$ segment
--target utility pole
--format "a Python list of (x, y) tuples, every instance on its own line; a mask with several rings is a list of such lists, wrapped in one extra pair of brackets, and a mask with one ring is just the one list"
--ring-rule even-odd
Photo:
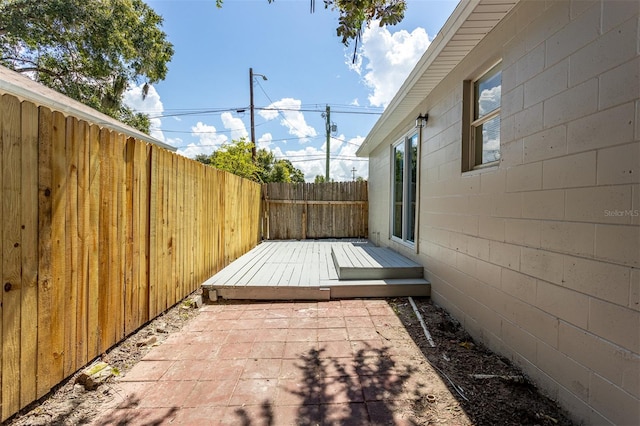
[(253, 92), (254, 76), (260, 76), (263, 80), (267, 80), (266, 76), (262, 74), (254, 74), (252, 68), (249, 69), (250, 91), (250, 112), (251, 142), (253, 143), (252, 152), (252, 159), (255, 163), (256, 155), (256, 147), (255, 132), (254, 109), (254, 96)]
[(252, 159), (255, 163), (256, 155), (255, 131), (254, 112), (254, 106), (253, 83), (253, 69), (251, 68), (249, 69), (250, 91), (250, 118), (251, 142), (253, 143), (252, 152)]
[(352, 171), (353, 179), (354, 182), (356, 179), (355, 177), (356, 169), (354, 166), (351, 171)]
[(330, 110), (330, 106), (326, 104), (326, 111), (324, 115), (326, 119), (326, 171), (325, 182), (329, 182), (330, 176), (330, 145), (331, 131)]

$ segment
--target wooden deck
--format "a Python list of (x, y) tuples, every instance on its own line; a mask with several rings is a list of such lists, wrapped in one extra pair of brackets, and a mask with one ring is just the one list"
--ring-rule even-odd
[(373, 297), (430, 296), (430, 284), (424, 279), (422, 266), (388, 249), (376, 247), (365, 240), (349, 241), (308, 240), (304, 241), (265, 241), (206, 281), (201, 287), (212, 301), (220, 297), (227, 299), (285, 300), (295, 299), (304, 300), (325, 300), (342, 298)]

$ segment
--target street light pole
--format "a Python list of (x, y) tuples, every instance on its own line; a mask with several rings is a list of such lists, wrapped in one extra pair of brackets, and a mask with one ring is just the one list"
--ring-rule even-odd
[(256, 149), (255, 132), (254, 109), (254, 97), (253, 90), (254, 76), (258, 76), (262, 77), (264, 81), (268, 80), (266, 76), (261, 74), (254, 74), (252, 68), (249, 69), (250, 91), (250, 116), (251, 138), (251, 142), (253, 143), (252, 152), (252, 160), (255, 161), (256, 157)]
[(254, 112), (254, 106), (253, 83), (253, 69), (251, 68), (249, 69), (250, 89), (250, 118), (251, 142), (253, 143), (252, 150), (252, 159), (255, 163), (256, 155), (255, 131)]

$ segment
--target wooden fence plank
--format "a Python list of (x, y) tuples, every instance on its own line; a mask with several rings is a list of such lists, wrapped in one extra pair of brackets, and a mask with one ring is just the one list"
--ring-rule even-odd
[(127, 137), (120, 132), (117, 137), (116, 165), (118, 169), (118, 242), (118, 301), (119, 315), (117, 323), (117, 328), (116, 339), (113, 343), (117, 343), (126, 336), (126, 309), (125, 305), (126, 297), (126, 281), (130, 274), (127, 270), (126, 254), (130, 249), (131, 243), (129, 239), (129, 215), (127, 209)]
[(175, 156), (176, 184), (176, 213), (174, 222), (175, 224), (174, 233), (175, 237), (174, 241), (175, 253), (175, 294), (172, 305), (176, 303), (179, 299), (179, 295), (183, 294), (185, 286), (185, 276), (184, 272), (186, 247), (188, 243), (188, 235), (186, 235), (185, 212), (186, 206), (185, 197), (187, 189), (184, 184), (186, 171), (184, 157)]
[(161, 153), (160, 149), (155, 147), (151, 147), (150, 152), (150, 161), (151, 165), (150, 172), (149, 223), (149, 232), (148, 236), (149, 246), (149, 262), (148, 309), (148, 317), (151, 318), (157, 316), (158, 310), (157, 282), (160, 275), (158, 272), (158, 263), (160, 250), (159, 247), (159, 221), (161, 216), (159, 212), (161, 205), (158, 200), (160, 191), (159, 160)]
[(151, 188), (150, 184), (151, 174), (151, 145), (140, 143), (139, 171), (140, 175), (140, 192), (139, 201), (140, 205), (139, 216), (139, 229), (141, 242), (140, 251), (141, 262), (139, 282), (139, 316), (140, 326), (151, 319), (149, 315), (150, 298), (150, 270), (149, 266), (151, 241), (150, 236), (150, 229), (151, 223), (150, 216)]
[(170, 162), (170, 155), (168, 152), (159, 150), (161, 161), (160, 168), (161, 190), (159, 197), (160, 230), (160, 234), (159, 245), (161, 250), (157, 265), (158, 269), (161, 271), (156, 282), (158, 286), (157, 311), (158, 314), (167, 309), (167, 287), (170, 280), (170, 268), (168, 250), (168, 213), (169, 187), (168, 183)]
[(77, 221), (78, 215), (78, 179), (77, 175), (78, 167), (78, 120), (69, 116), (66, 120), (65, 145), (65, 164), (64, 169), (65, 175), (64, 200), (66, 204), (64, 225), (65, 239), (65, 250), (64, 255), (66, 278), (64, 284), (65, 313), (63, 317), (64, 325), (64, 339), (63, 376), (66, 377), (76, 370), (75, 360), (76, 356), (77, 328), (78, 262), (78, 225)]
[(87, 297), (87, 360), (94, 359), (100, 352), (101, 347), (100, 340), (100, 324), (99, 320), (100, 304), (100, 237), (100, 213), (101, 209), (100, 188), (101, 177), (100, 150), (100, 128), (95, 125), (90, 127), (88, 145), (89, 156), (88, 175), (89, 180), (88, 185), (89, 219), (87, 241), (87, 278), (88, 282)]
[(102, 317), (104, 321), (101, 327), (103, 331), (102, 350), (106, 351), (115, 339), (115, 334), (114, 325), (116, 316), (113, 293), (117, 292), (117, 288), (114, 284), (114, 280), (116, 279), (115, 254), (117, 219), (118, 200), (116, 190), (116, 171), (113, 165), (114, 161), (115, 137), (115, 133), (107, 131), (107, 138), (105, 147), (106, 157), (103, 164), (108, 171), (105, 177), (106, 183), (105, 197), (103, 202), (106, 203), (105, 214), (106, 229), (104, 247), (106, 254), (107, 263), (105, 264), (106, 274), (103, 284), (105, 291), (105, 311)]
[(65, 293), (68, 276), (66, 268), (66, 234), (65, 229), (66, 207), (66, 164), (65, 117), (60, 112), (54, 112), (52, 118), (53, 123), (52, 130), (52, 155), (51, 159), (52, 173), (52, 212), (51, 227), (52, 231), (51, 244), (52, 297), (51, 314), (51, 337), (53, 361), (50, 372), (54, 384), (60, 382), (64, 377), (65, 333)]
[(218, 186), (216, 187), (218, 204), (218, 210), (222, 215), (218, 229), (218, 238), (217, 251), (219, 258), (218, 268), (221, 269), (231, 263), (231, 251), (227, 249), (227, 241), (231, 239), (233, 234), (227, 226), (227, 211), (225, 207), (225, 193), (221, 188), (226, 188), (232, 191), (234, 190), (227, 181), (227, 177), (231, 181), (232, 176), (225, 174), (218, 170), (217, 171)]
[(75, 361), (76, 369), (85, 365), (88, 361), (88, 331), (87, 322), (89, 306), (88, 292), (89, 282), (89, 249), (90, 239), (89, 216), (90, 212), (89, 171), (90, 164), (89, 157), (89, 127), (86, 122), (80, 121), (75, 136), (79, 139), (74, 143), (77, 147), (77, 201), (78, 205), (77, 216), (78, 239), (77, 270), (77, 306), (76, 331), (77, 335)]
[(117, 304), (116, 333), (116, 338), (112, 344), (114, 344), (121, 340), (125, 336), (126, 320), (126, 309), (125, 305), (126, 295), (126, 291), (125, 282), (127, 278), (125, 253), (129, 244), (128, 237), (128, 217), (126, 209), (126, 180), (127, 176), (126, 149), (126, 136), (122, 134), (118, 133), (116, 139), (115, 161), (114, 166), (117, 171), (117, 218), (116, 239), (115, 244), (117, 247), (116, 254), (117, 260), (116, 264), (117, 266), (116, 273), (117, 279), (113, 281), (116, 286), (116, 296), (113, 301)]
[(131, 218), (130, 223), (129, 235), (131, 236), (131, 290), (133, 297), (131, 304), (128, 308), (130, 313), (129, 326), (127, 330), (127, 334), (135, 330), (141, 325), (140, 320), (140, 270), (142, 261), (141, 256), (142, 236), (140, 230), (140, 194), (141, 190), (140, 185), (140, 162), (141, 152), (144, 148), (143, 144), (138, 143), (135, 139), (131, 138), (127, 143), (128, 162), (130, 162), (131, 174), (131, 193), (129, 214)]
[(203, 250), (205, 255), (206, 271), (212, 275), (215, 268), (214, 255), (215, 251), (214, 244), (216, 231), (215, 226), (205, 226), (206, 221), (204, 219), (211, 217), (216, 201), (214, 182), (213, 182), (215, 171), (211, 168), (204, 168), (206, 186), (204, 202), (205, 207), (202, 226), (204, 232), (207, 237), (205, 241), (206, 246)]
[(168, 213), (167, 217), (168, 229), (168, 248), (169, 264), (170, 270), (168, 275), (169, 279), (167, 284), (168, 290), (166, 309), (172, 306), (176, 301), (176, 289), (178, 282), (176, 269), (177, 247), (176, 235), (178, 202), (177, 201), (177, 180), (178, 176), (177, 169), (177, 160), (176, 155), (170, 153), (169, 157), (168, 180), (169, 189), (168, 198)]
[(166, 249), (164, 240), (166, 235), (165, 226), (165, 222), (166, 198), (165, 194), (166, 190), (165, 185), (166, 175), (165, 171), (166, 157), (166, 152), (158, 149), (153, 151), (157, 154), (158, 160), (158, 175), (157, 212), (157, 254), (155, 259), (155, 266), (151, 268), (159, 271), (154, 282), (156, 286), (156, 307), (155, 309), (156, 315), (164, 311), (164, 301), (166, 301), (166, 294), (164, 291), (164, 286), (160, 283), (166, 280)]
[(199, 184), (196, 179), (194, 164), (190, 161), (186, 161), (186, 165), (187, 173), (185, 177), (185, 186), (190, 188), (191, 197), (185, 198), (186, 209), (184, 215), (186, 222), (188, 241), (185, 263), (185, 292), (188, 294), (195, 290), (194, 263), (195, 236), (194, 228), (197, 223), (197, 199), (200, 195), (199, 190)]
[(124, 258), (124, 273), (123, 277), (124, 287), (123, 297), (124, 331), (125, 335), (132, 333), (138, 326), (137, 312), (138, 308), (138, 288), (137, 275), (139, 272), (137, 261), (133, 260), (139, 258), (139, 251), (134, 234), (134, 216), (137, 216), (138, 203), (134, 203), (134, 194), (137, 190), (136, 186), (135, 171), (134, 165), (135, 161), (135, 150), (136, 140), (133, 138), (129, 138), (125, 141), (124, 158), (124, 193), (123, 206), (124, 214), (123, 218), (124, 248), (123, 252)]
[[(3, 146), (2, 140), (4, 109), (0, 103), (0, 170), (2, 170), (3, 162), (2, 156)], [(2, 319), (4, 315), (3, 302), (3, 292), (0, 288), (0, 343), (3, 339), (3, 321)], [(2, 349), (0, 344), (0, 404), (3, 400), (3, 372)], [(0, 245), (0, 277), (2, 277), (3, 273), (4, 256), (2, 247)], [(0, 207), (0, 236), (3, 232), (3, 208)], [(0, 191), (3, 191), (3, 173), (0, 172)], [(2, 418), (2, 408), (0, 408), (0, 422)], [(0, 97), (0, 102), (5, 98)]]
[(199, 261), (201, 266), (198, 270), (199, 274), (197, 278), (197, 282), (202, 283), (209, 277), (205, 275), (210, 272), (210, 265), (208, 261), (208, 255), (210, 234), (204, 225), (205, 221), (205, 217), (208, 211), (208, 206), (211, 201), (208, 197), (209, 179), (207, 172), (207, 167), (197, 165), (199, 174), (198, 178), (201, 183), (201, 189), (199, 201), (198, 226), (197, 229), (198, 235), (203, 236), (197, 240), (199, 245), (196, 250), (196, 253), (199, 257)]
[(105, 283), (108, 288), (109, 296), (107, 308), (108, 314), (106, 325), (106, 335), (107, 337), (105, 350), (111, 346), (117, 339), (117, 324), (119, 319), (121, 306), (119, 306), (120, 295), (118, 293), (120, 289), (119, 263), (118, 254), (120, 247), (118, 243), (118, 167), (116, 166), (117, 136), (114, 132), (109, 132), (108, 161), (108, 167), (110, 171), (108, 184), (109, 188), (109, 202), (107, 220), (108, 226), (107, 243), (108, 257), (109, 261), (107, 266), (109, 271), (108, 281)]
[[(178, 230), (178, 236), (182, 235), (182, 241), (181, 254), (177, 264), (179, 268), (180, 290), (180, 294), (190, 294), (189, 262), (190, 252), (192, 241), (192, 237), (190, 229), (193, 220), (191, 215), (190, 208), (194, 194), (194, 184), (187, 186), (186, 183), (190, 177), (190, 168), (187, 163), (188, 159), (179, 157), (182, 164), (183, 175), (180, 179), (179, 195), (182, 199), (182, 209), (179, 215), (181, 222), (181, 229)], [(182, 298), (178, 295), (178, 301)]]
[(168, 212), (170, 187), (169, 182), (169, 170), (171, 166), (171, 161), (170, 154), (163, 151), (161, 171), (162, 175), (162, 191), (159, 202), (162, 204), (161, 214), (162, 212), (161, 225), (161, 240), (160, 242), (162, 251), (159, 265), (162, 272), (158, 278), (158, 286), (159, 300), (158, 312), (160, 313), (167, 309), (168, 291), (168, 284), (171, 280), (170, 271), (171, 273), (170, 260), (170, 248), (168, 242), (170, 237), (169, 232), (169, 217), (170, 213)]
[(191, 181), (195, 182), (195, 195), (192, 199), (192, 217), (193, 219), (191, 231), (192, 235), (191, 260), (191, 266), (190, 270), (191, 284), (190, 288), (193, 292), (205, 279), (201, 272), (204, 267), (201, 256), (201, 250), (200, 243), (201, 239), (200, 228), (200, 222), (202, 218), (202, 205), (204, 197), (203, 188), (202, 172), (203, 166), (195, 162), (190, 162), (192, 172), (191, 177)]
[(185, 181), (187, 185), (191, 182), (192, 190), (191, 189), (192, 197), (188, 201), (189, 210), (185, 214), (189, 221), (188, 225), (188, 233), (190, 240), (187, 252), (186, 270), (187, 282), (187, 290), (190, 294), (195, 288), (195, 267), (197, 266), (195, 249), (196, 249), (196, 229), (198, 221), (198, 199), (201, 195), (200, 190), (200, 182), (197, 181), (197, 173), (194, 163), (188, 160), (187, 167), (189, 172)]
[(110, 308), (109, 304), (110, 298), (110, 239), (111, 225), (110, 221), (112, 205), (112, 187), (111, 176), (112, 172), (110, 159), (111, 139), (111, 133), (106, 129), (101, 129), (99, 137), (100, 173), (100, 183), (99, 194), (100, 200), (99, 223), (99, 245), (98, 249), (99, 263), (99, 285), (98, 290), (99, 310), (98, 319), (99, 327), (100, 353), (105, 351), (109, 348), (110, 336)]
[(108, 154), (107, 165), (109, 172), (107, 184), (109, 188), (107, 194), (109, 202), (106, 219), (108, 229), (107, 234), (107, 241), (106, 248), (108, 252), (108, 280), (104, 284), (108, 290), (107, 308), (108, 316), (103, 328), (104, 328), (106, 337), (104, 350), (108, 349), (116, 339), (117, 331), (117, 323), (120, 307), (118, 306), (119, 294), (118, 296), (119, 285), (116, 281), (120, 279), (119, 275), (118, 258), (117, 224), (118, 208), (118, 171), (115, 165), (116, 161), (116, 134), (113, 132), (109, 132), (108, 144), (107, 149)]
[(224, 223), (224, 209), (220, 206), (221, 200), (220, 192), (218, 189), (222, 183), (218, 181), (218, 175), (220, 174), (218, 170), (213, 169), (209, 171), (210, 176), (211, 198), (211, 211), (217, 211), (220, 216), (218, 222), (211, 227), (211, 241), (210, 245), (211, 261), (211, 267), (215, 270), (221, 270), (221, 263), (224, 259), (224, 254), (220, 248), (220, 223)]
[(188, 294), (195, 290), (194, 279), (194, 256), (195, 236), (194, 227), (197, 223), (196, 201), (199, 196), (199, 182), (195, 179), (194, 166), (192, 161), (185, 160), (186, 172), (184, 186), (190, 188), (190, 196), (184, 198), (186, 206), (184, 216), (188, 241), (185, 254), (184, 274), (185, 278), (185, 293)]
[(224, 221), (224, 210), (219, 207), (220, 189), (219, 191), (218, 171), (212, 168), (207, 171), (209, 176), (209, 197), (210, 207), (207, 217), (211, 217), (212, 213), (217, 211), (220, 216), (216, 222), (212, 223), (209, 229), (209, 259), (210, 271), (217, 271), (221, 269), (220, 264), (223, 254), (219, 248), (219, 231), (220, 223)]
[(21, 210), (22, 214), (22, 260), (21, 328), (20, 385), (20, 408), (24, 407), (37, 398), (36, 386), (38, 350), (37, 318), (38, 317), (38, 209), (33, 207), (38, 206), (38, 109), (33, 103), (23, 102), (22, 107), (21, 138), (22, 152), (21, 156), (22, 186)]
[(49, 391), (54, 382), (50, 373), (53, 369), (51, 330), (52, 314), (52, 288), (53, 284), (51, 251), (52, 233), (52, 120), (52, 112), (44, 107), (40, 107), (38, 118), (38, 234), (38, 316), (37, 320), (38, 328), (38, 343), (37, 392), (36, 397), (40, 398)]
[(2, 311), (2, 421), (20, 408), (20, 341), (21, 295), (22, 285), (21, 262), (22, 253), (21, 240), (21, 134), (21, 109), (19, 99), (9, 95), (3, 95), (0, 116), (1, 124), (0, 143), (2, 151), (2, 188), (3, 192), (2, 203), (2, 282), (3, 288)]

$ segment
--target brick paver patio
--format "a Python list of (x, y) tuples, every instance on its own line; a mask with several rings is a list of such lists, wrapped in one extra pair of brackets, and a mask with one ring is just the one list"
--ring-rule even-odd
[(151, 350), (145, 357), (114, 385), (117, 396), (110, 409), (93, 422), (97, 425), (118, 424), (270, 425), (322, 424), (333, 425), (413, 425), (411, 403), (427, 396), (448, 393), (446, 386), (431, 368), (385, 300), (344, 300), (337, 301), (298, 303), (257, 303), (204, 305), (199, 316), (189, 322), (182, 331), (169, 336), (165, 342)]

